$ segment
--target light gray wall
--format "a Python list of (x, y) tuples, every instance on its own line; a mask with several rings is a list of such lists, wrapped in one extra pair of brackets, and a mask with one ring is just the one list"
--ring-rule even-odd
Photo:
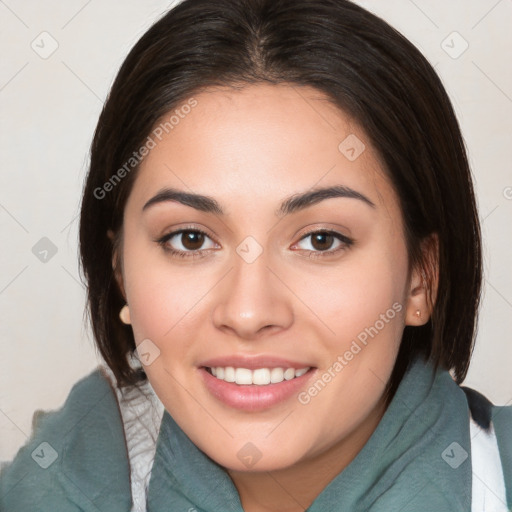
[[(77, 213), (87, 163), (88, 149), (103, 100), (125, 55), (143, 33), (172, 3), (161, 0), (140, 1), (84, 0), (65, 1), (7, 0), (0, 2), (0, 44), (3, 52), (0, 73), (0, 152), (1, 156), (0, 221), (1, 229), (0, 280), (0, 460), (11, 459), (30, 433), (32, 414), (36, 410), (60, 407), (73, 384), (96, 366), (98, 362), (88, 328), (83, 327), (84, 290), (78, 279), (77, 252)], [(510, 372), (512, 360), (512, 168), (512, 68), (509, 60), (512, 47), (512, 3), (508, 0), (360, 0), (356, 2), (388, 20), (422, 50), (441, 76), (454, 103), (469, 150), (483, 223), (485, 250), (486, 285), (477, 344), (467, 384), (480, 390), (499, 405), (512, 402), (512, 380)], [(47, 237), (58, 251), (44, 262), (33, 254), (48, 249)]]

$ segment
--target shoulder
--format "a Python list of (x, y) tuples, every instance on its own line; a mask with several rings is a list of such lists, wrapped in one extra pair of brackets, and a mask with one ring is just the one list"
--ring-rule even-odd
[(31, 436), (25, 445), (19, 450), (14, 459), (0, 474), (0, 510), (35, 510), (52, 512), (77, 510), (85, 511), (102, 509), (114, 511), (129, 510), (131, 503), (128, 463), (122, 424), (115, 393), (99, 367), (74, 385), (62, 407), (54, 411), (39, 413), (35, 419)]

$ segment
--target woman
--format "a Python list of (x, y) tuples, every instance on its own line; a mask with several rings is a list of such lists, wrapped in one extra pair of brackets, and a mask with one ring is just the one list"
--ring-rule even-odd
[(415, 47), (382, 20), (348, 1), (185, 0), (156, 23), (133, 48), (120, 70), (97, 125), (82, 203), (80, 230), (81, 261), (88, 284), (89, 313), (97, 345), (107, 365), (76, 384), (62, 409), (38, 419), (33, 437), (1, 475), (1, 503), (6, 510), (166, 510), (255, 512), (268, 511), (510, 510), (512, 506), (512, 407), (496, 407), (476, 391), (460, 388), (470, 363), (481, 285), (480, 233), (470, 172), (459, 126), (440, 79)]

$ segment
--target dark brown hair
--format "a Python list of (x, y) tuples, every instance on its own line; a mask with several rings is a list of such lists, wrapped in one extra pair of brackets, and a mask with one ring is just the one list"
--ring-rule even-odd
[[(111, 255), (122, 231), (123, 211), (137, 171), (137, 165), (111, 187), (104, 186), (144, 142), (160, 118), (194, 94), (213, 86), (239, 87), (256, 83), (285, 83), (316, 88), (359, 123), (378, 152), (400, 201), (411, 268), (417, 265), (423, 268), (429, 287), (432, 280), (432, 264), (423, 258), (422, 242), (436, 232), (439, 244), (439, 283), (432, 318), (425, 326), (405, 328), (397, 361), (387, 391), (391, 397), (412, 360), (421, 353), (437, 366), (453, 370), (459, 384), (466, 376), (473, 347), (480, 296), (482, 264), (479, 222), (464, 142), (450, 100), (436, 72), (414, 45), (381, 19), (347, 0), (185, 0), (169, 11), (144, 34), (126, 58), (116, 78), (99, 119), (91, 147), (90, 166), (83, 193), (80, 224), (81, 263), (88, 286), (88, 310), (97, 346), (121, 385), (134, 384), (146, 376), (130, 367), (127, 357), (136, 350), (132, 330), (120, 322), (118, 315), (125, 301), (114, 277)], [(107, 236), (107, 229), (117, 234), (112, 242)]]

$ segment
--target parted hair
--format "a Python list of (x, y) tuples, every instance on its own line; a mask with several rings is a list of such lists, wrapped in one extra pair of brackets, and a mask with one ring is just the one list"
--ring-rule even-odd
[[(105, 193), (105, 185), (142, 145), (159, 120), (190, 97), (213, 86), (241, 88), (248, 84), (267, 83), (314, 87), (359, 123), (379, 156), (401, 205), (410, 268), (422, 268), (427, 288), (432, 291), (435, 268), (439, 275), (431, 319), (420, 327), (405, 327), (396, 363), (386, 391), (391, 398), (412, 360), (419, 355), (452, 372), (458, 384), (465, 379), (474, 345), (482, 277), (481, 235), (470, 169), (462, 133), (447, 93), (433, 67), (414, 45), (382, 19), (348, 0), (184, 0), (162, 16), (136, 43), (119, 70), (99, 118), (90, 151), (90, 164), (83, 191), (79, 233), (81, 267), (87, 286), (87, 313), (99, 352), (114, 373), (120, 386), (134, 384), (148, 377), (128, 362), (136, 349), (132, 329), (119, 321), (119, 311), (126, 302), (113, 273), (123, 262), (113, 262), (113, 254), (122, 233), (123, 211), (137, 172), (137, 165)], [(433, 262), (424, 256), (424, 244), (434, 233), (438, 240), (438, 260)], [(109, 230), (116, 235), (111, 239), (106, 235)]]

